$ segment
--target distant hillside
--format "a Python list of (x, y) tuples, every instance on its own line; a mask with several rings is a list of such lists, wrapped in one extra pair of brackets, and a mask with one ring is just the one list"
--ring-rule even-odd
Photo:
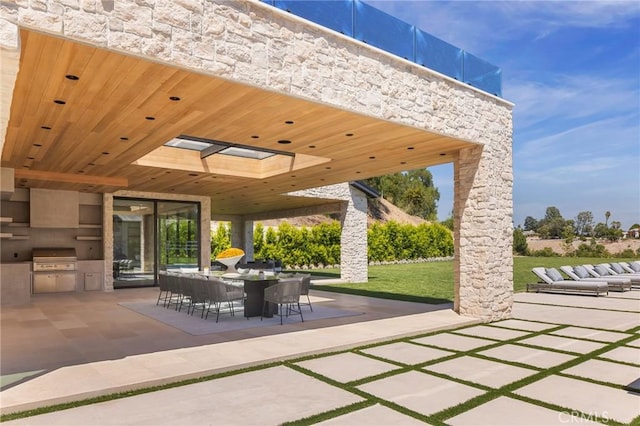
[[(374, 223), (385, 223), (390, 221), (394, 221), (403, 224), (409, 224), (416, 225), (428, 222), (420, 217), (413, 216), (408, 214), (383, 198), (379, 198), (374, 200), (369, 200), (368, 205), (368, 225), (370, 226)], [(330, 217), (323, 215), (312, 215), (314, 216), (295, 217), (291, 218), (260, 221), (265, 226), (277, 226), (282, 222), (287, 222), (292, 225), (298, 227), (309, 227), (317, 224), (334, 220)], [(336, 215), (335, 219), (339, 219)]]

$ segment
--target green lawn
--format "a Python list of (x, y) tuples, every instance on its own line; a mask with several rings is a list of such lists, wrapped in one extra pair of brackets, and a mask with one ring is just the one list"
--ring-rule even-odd
[[(403, 300), (427, 303), (444, 303), (453, 301), (453, 261), (375, 266), (369, 266), (369, 283), (356, 283), (316, 285), (312, 288), (320, 290), (354, 294), (391, 299)], [(526, 284), (538, 281), (531, 271), (532, 267), (558, 267), (564, 265), (573, 265), (607, 263), (613, 261), (627, 261), (636, 259), (611, 259), (589, 258), (555, 257), (514, 257), (514, 291), (519, 292), (526, 291)], [(339, 270), (313, 270), (314, 275), (339, 277)]]

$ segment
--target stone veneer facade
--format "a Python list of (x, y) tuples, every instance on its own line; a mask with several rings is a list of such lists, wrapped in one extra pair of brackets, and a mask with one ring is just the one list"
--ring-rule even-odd
[(478, 144), (476, 148), (463, 149), (455, 160), (455, 187), (456, 259), (455, 263), (456, 311), (488, 321), (510, 317), (512, 301), (512, 104), (451, 79), (255, 0), (220, 1), (210, 0), (15, 0), (0, 3), (0, 41), (3, 49), (19, 50), (18, 26), (35, 29), (104, 48), (119, 51), (268, 89), (333, 105), (337, 107), (450, 136)]

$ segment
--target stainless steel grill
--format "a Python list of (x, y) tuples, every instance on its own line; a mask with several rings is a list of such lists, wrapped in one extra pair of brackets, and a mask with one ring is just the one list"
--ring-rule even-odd
[(75, 291), (76, 285), (77, 255), (74, 248), (38, 248), (33, 250), (33, 283), (32, 287), (33, 293), (61, 292), (66, 291)]

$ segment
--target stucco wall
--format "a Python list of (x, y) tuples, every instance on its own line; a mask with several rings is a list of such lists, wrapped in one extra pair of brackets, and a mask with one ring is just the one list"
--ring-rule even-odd
[(400, 58), (395, 57), (257, 1), (151, 0), (120, 0), (113, 2), (102, 0), (20, 0), (13, 3), (2, 2), (0, 32), (5, 47), (16, 48), (18, 41), (17, 25), (43, 30), (99, 46), (129, 53), (317, 101), (477, 143), (478, 149), (465, 149), (456, 160), (456, 307), (460, 312), (489, 320), (505, 318), (510, 315), (512, 283), (511, 265), (512, 193), (511, 147), (512, 141), (512, 104)]

